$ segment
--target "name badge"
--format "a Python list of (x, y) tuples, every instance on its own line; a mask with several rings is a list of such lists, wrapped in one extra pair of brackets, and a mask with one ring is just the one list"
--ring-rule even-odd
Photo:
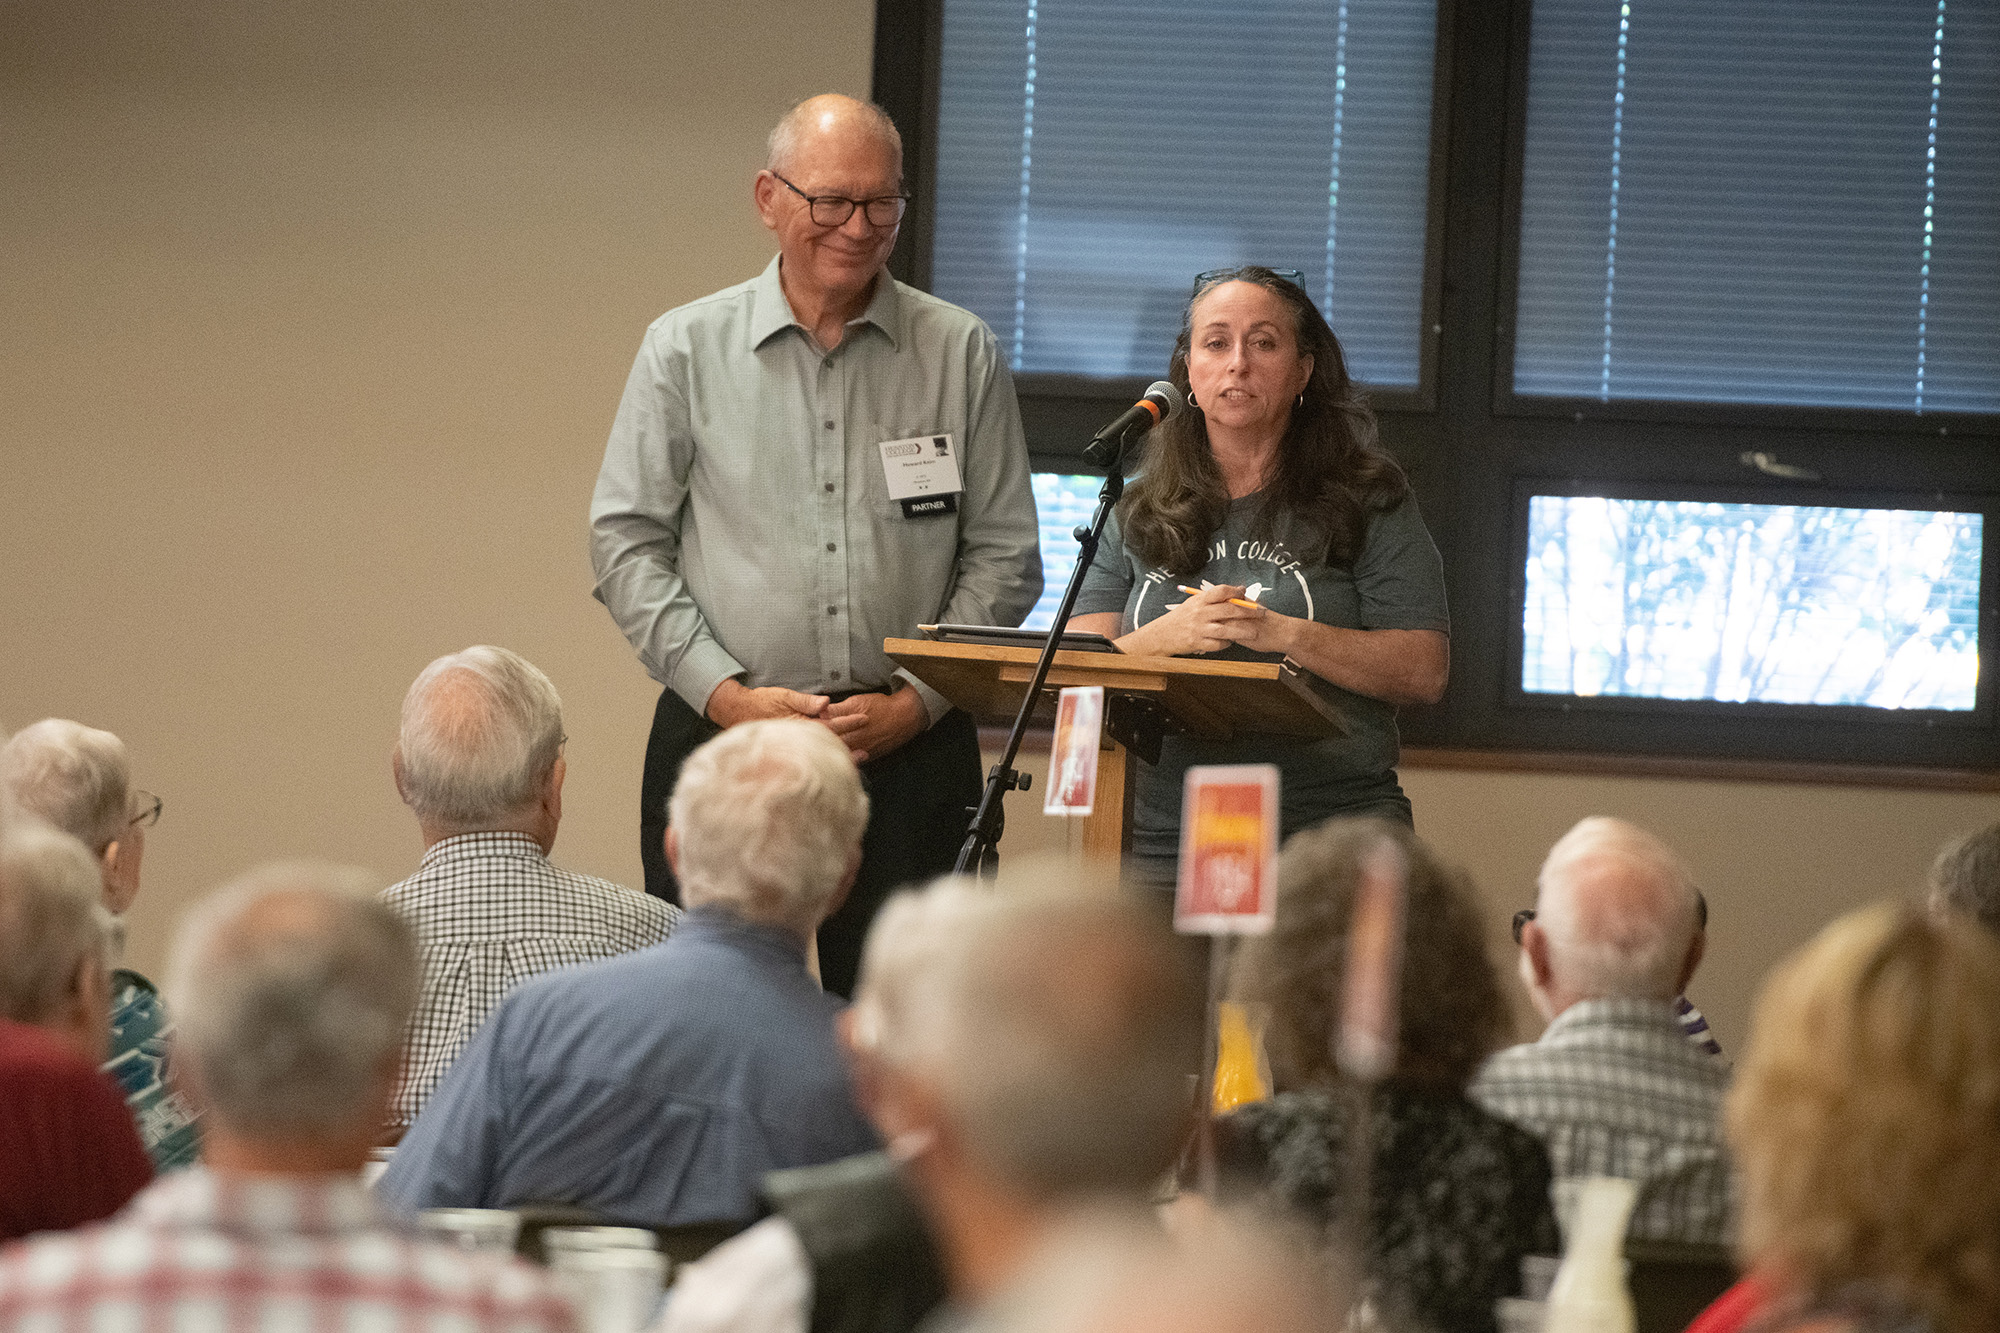
[(899, 502), (906, 518), (957, 513), (957, 499), (963, 488), (952, 435), (944, 434), (881, 442), (879, 446), (889, 497)]

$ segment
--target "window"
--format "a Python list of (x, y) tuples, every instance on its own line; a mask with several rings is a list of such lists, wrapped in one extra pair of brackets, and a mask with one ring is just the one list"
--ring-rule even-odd
[(1518, 395), (1868, 408), (1918, 412), (2000, 412), (2000, 7), (1957, 0), (1826, 0), (1810, 5), (1729, 0), (1536, 0), (1530, 41), (1513, 387)]
[[(1075, 567), (1079, 546), (1073, 530), (1092, 521), (1103, 484), (1103, 477), (1038, 471), (1032, 480), (1038, 515), (1044, 582), (1042, 597), (1022, 625), (1027, 629), (1048, 630)], [(1100, 550), (1100, 556), (1109, 555), (1108, 550)]]
[(1452, 616), (1452, 678), (1444, 703), (1401, 715), (1406, 746), (1737, 760), (2000, 769), (2000, 274), (2000, 4), (1977, 0), (1464, 0), (1113, 6), (1108, 0), (878, 0), (876, 91), (904, 128), (916, 194), (899, 273), (986, 317), (1014, 361), (1041, 505), (1051, 614), (1098, 489), (1073, 457), (1082, 442), (1162, 369), (1193, 271), (1242, 260), (1302, 269), (1373, 395), (1384, 445), (1404, 464), (1444, 558)]
[(1355, 377), (1374, 385), (1418, 388), (1422, 355), (1435, 6), (1432, 0), (1243, 1), (1222, 6), (1207, 0), (943, 0), (931, 273), (932, 291), (977, 312), (996, 331), (1016, 373), (1153, 378), (1164, 372), (1194, 274), (1243, 262), (1297, 269), (1342, 339)]
[(1539, 494), (1529, 498), (1523, 585), (1521, 689), (1530, 695), (1823, 705), (1970, 712), (1977, 698), (1983, 515), (1977, 512)]

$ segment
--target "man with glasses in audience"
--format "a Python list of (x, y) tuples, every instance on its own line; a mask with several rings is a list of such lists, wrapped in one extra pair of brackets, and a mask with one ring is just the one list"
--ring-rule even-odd
[(43, 822), (81, 841), (99, 860), (104, 905), (113, 917), (109, 1044), (104, 1070), (120, 1084), (154, 1165), (163, 1172), (193, 1165), (200, 1148), (197, 1112), (173, 1090), (165, 1072), (171, 1024), (156, 987), (145, 976), (117, 964), (124, 945), (124, 917), (138, 895), (146, 831), (158, 821), (164, 805), (159, 796), (130, 788), (131, 765), (126, 745), (114, 734), (53, 717), (26, 727), (0, 748), (0, 796), (18, 812)]
[[(641, 848), (649, 892), (677, 901), (679, 889), (661, 853), (665, 802), (683, 758), (718, 730), (759, 718), (811, 716), (833, 729), (862, 763), (875, 809), (852, 897), (818, 935), (828, 989), (850, 991), (868, 921), (893, 887), (950, 870), (981, 786), (974, 722), (887, 659), (881, 641), (935, 621), (1018, 625), (1041, 592), (1038, 538), (1026, 451), (1009, 370), (991, 331), (972, 314), (891, 279), (885, 268), (907, 203), (899, 133), (880, 108), (833, 94), (801, 102), (774, 129), (753, 198), (780, 251), (760, 276), (665, 314), (646, 333), (611, 433), (591, 508), (595, 591), (664, 689), (655, 713), (642, 790)], [(906, 494), (919, 469), (928, 489)]]
[(1725, 1065), (1689, 1040), (1675, 1006), (1706, 948), (1701, 899), (1684, 865), (1658, 838), (1623, 820), (1595, 816), (1581, 821), (1553, 846), (1541, 869), (1536, 908), (1517, 919), (1521, 978), (1547, 1027), (1539, 1040), (1503, 1050), (1488, 1060), (1467, 1090), (1474, 1102), (1544, 1139), (1549, 1151), (1559, 1204), (1568, 1181), (1597, 1174), (1633, 1179), (1641, 1189), (1628, 1234), (1637, 1240), (1723, 1244), (1730, 1215), (1728, 1173), (1718, 1116), (1729, 1078)]

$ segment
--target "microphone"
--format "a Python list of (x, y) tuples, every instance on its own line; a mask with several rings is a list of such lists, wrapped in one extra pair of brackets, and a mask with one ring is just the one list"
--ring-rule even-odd
[(1178, 413), (1184, 406), (1184, 396), (1171, 381), (1155, 381), (1137, 402), (1096, 434), (1084, 451), (1084, 459), (1096, 466), (1107, 466), (1115, 461), (1128, 437), (1136, 433), (1143, 433)]

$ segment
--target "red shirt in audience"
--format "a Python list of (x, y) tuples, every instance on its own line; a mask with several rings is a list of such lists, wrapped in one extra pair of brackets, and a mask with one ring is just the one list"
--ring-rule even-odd
[(1755, 1321), (1768, 1303), (1770, 1293), (1753, 1273), (1744, 1277), (1722, 1294), (1688, 1326), (1686, 1333), (1737, 1333)]
[(154, 1172), (120, 1090), (99, 1069), (58, 1038), (39, 1028), (0, 1019), (0, 1182), (0, 1240), (10, 1240), (39, 1231), (65, 1229), (112, 1215), (149, 1182)]

